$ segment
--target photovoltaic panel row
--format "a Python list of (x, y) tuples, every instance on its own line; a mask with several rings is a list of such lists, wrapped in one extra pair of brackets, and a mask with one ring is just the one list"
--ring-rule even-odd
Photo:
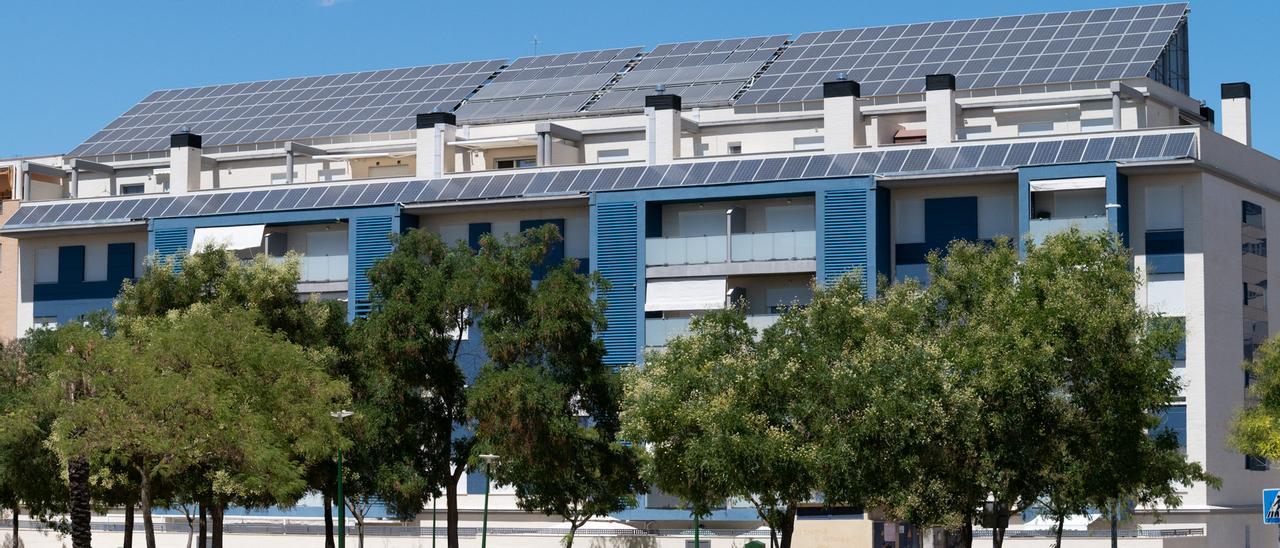
[(455, 112), (460, 120), (491, 120), (514, 119), (576, 112), (643, 50), (638, 47), (518, 58)]
[(131, 220), (223, 214), (504, 198), (585, 193), (660, 187), (705, 185), (837, 177), (903, 175), (1014, 169), (1020, 166), (1086, 162), (1150, 160), (1194, 157), (1195, 134), (1188, 132), (1046, 140), (1030, 142), (961, 145), (945, 147), (900, 147), (846, 153), (713, 161), (664, 165), (574, 169), (555, 171), (486, 174), (419, 181), (336, 184), (310, 187), (276, 188), (217, 193), (130, 198), (73, 203), (23, 204), (5, 225), (5, 229), (127, 222)]
[(954, 73), (958, 89), (985, 88), (1118, 79), (1147, 76), (1188, 10), (1185, 3), (1167, 4), (851, 29), (801, 34), (735, 104), (744, 105), (788, 103), (821, 99), (821, 84), (844, 71), (850, 79), (860, 82), (863, 96), (878, 96), (922, 92), (926, 74)]
[(417, 67), (159, 91), (150, 95), (70, 153), (74, 157), (88, 157), (111, 154), (165, 150), (169, 145), (168, 137), (184, 126), (203, 137), (204, 147), (376, 133), (412, 129), (414, 113), (451, 110), (504, 63), (500, 60), (493, 60)]
[(751, 77), (756, 74), (787, 40), (787, 35), (663, 44), (643, 56), (639, 63), (628, 71), (595, 102), (587, 110), (598, 111), (643, 107), (645, 95), (653, 94), (656, 86), (665, 85), (666, 92), (681, 95), (683, 106), (707, 106), (728, 104)]

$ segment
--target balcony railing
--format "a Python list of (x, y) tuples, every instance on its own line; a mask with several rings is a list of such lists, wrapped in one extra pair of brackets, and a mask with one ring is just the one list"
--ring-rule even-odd
[[(672, 339), (678, 336), (687, 335), (690, 330), (691, 317), (684, 317), (680, 318), (651, 318), (645, 320), (645, 347), (664, 347)], [(777, 322), (781, 315), (776, 314), (763, 314), (761, 315), (750, 315), (746, 317), (747, 324), (758, 332), (762, 331)]]
[(1084, 232), (1095, 231), (1106, 231), (1109, 227), (1106, 216), (1097, 216), (1095, 217), (1072, 217), (1049, 219), (1034, 219), (1030, 221), (1029, 233), (1036, 244), (1042, 243), (1047, 236), (1068, 230), (1073, 226)]
[(739, 233), (727, 238), (723, 235), (667, 238), (650, 238), (646, 240), (646, 266), (657, 266), (762, 261), (815, 259), (816, 255), (816, 231), (795, 231), (790, 232), (756, 233)]
[[(300, 256), (300, 282), (306, 283), (337, 282), (348, 280), (348, 255), (304, 256)], [(271, 257), (272, 262), (283, 262), (285, 257)]]

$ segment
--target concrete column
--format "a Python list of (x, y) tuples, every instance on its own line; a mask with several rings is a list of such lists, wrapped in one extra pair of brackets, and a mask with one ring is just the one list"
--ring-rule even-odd
[(648, 146), (648, 164), (670, 163), (680, 156), (681, 126), (681, 97), (670, 93), (646, 96), (645, 112), (647, 119), (646, 138)]
[(457, 122), (455, 114), (444, 112), (432, 112), (416, 114), (416, 176), (420, 178), (436, 178), (454, 171), (454, 147), (446, 144), (456, 139)]
[(1221, 85), (1222, 135), (1248, 146), (1251, 146), (1251, 88), (1249, 83), (1242, 82), (1226, 83)]
[(824, 108), (823, 112), (824, 126), (823, 133), (825, 151), (830, 152), (840, 152), (852, 150), (854, 147), (865, 144), (865, 135), (861, 113), (857, 100), (860, 96), (860, 86), (858, 82), (842, 79), (823, 83)]
[(200, 183), (202, 164), (202, 139), (200, 135), (185, 131), (181, 131), (171, 135), (170, 162), (170, 194), (184, 194), (191, 191), (200, 189)]
[(953, 142), (956, 136), (957, 124), (957, 110), (955, 100), (956, 81), (953, 74), (936, 74), (926, 76), (926, 139), (929, 144), (944, 144)]

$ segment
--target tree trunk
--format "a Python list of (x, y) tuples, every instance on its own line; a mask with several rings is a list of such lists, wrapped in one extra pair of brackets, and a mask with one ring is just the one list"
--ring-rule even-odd
[(68, 478), (70, 505), (72, 548), (91, 548), (91, 511), (89, 485), (90, 469), (88, 461), (83, 458), (73, 458), (68, 461)]
[(211, 506), (210, 510), (212, 519), (212, 535), (211, 533), (212, 548), (223, 548), (223, 516), (225, 509), (222, 502), (214, 502)]
[(967, 517), (961, 532), (961, 541), (963, 548), (972, 548), (973, 542), (973, 526), (972, 517)]
[(325, 544), (325, 548), (335, 548), (334, 535), (333, 504), (333, 497), (327, 492), (323, 492), (324, 508)]
[(796, 503), (790, 503), (783, 517), (781, 536), (781, 548), (791, 548), (797, 511)]
[(13, 542), (13, 546), (17, 547), (21, 546), (19, 535), (19, 527), (20, 509), (16, 500), (13, 506), (12, 525), (13, 534), (12, 538)]
[(570, 519), (570, 529), (567, 535), (564, 540), (564, 548), (572, 548), (576, 532), (581, 526), (585, 524), (585, 521), (580, 524)]
[(133, 534), (135, 522), (135, 507), (131, 502), (126, 504), (124, 520), (124, 529), (123, 548), (133, 548)]
[(1112, 510), (1112, 513), (1110, 526), (1111, 548), (1118, 548), (1118, 502)]
[(358, 513), (355, 517), (357, 521), (358, 541), (358, 548), (364, 548), (364, 538), (365, 534), (364, 527), (364, 516), (359, 514)]
[(195, 519), (190, 512), (190, 507), (187, 503), (182, 505), (185, 519), (187, 520), (189, 530), (186, 548), (192, 548), (192, 542), (195, 531), (194, 520)]
[(449, 476), (451, 480), (446, 486), (447, 512), (446, 522), (447, 524), (447, 544), (448, 548), (459, 548), (458, 524), (459, 520), (457, 484), (460, 480), (465, 467), (460, 465), (455, 472)]
[(1054, 548), (1062, 548), (1062, 544), (1063, 530), (1065, 522), (1065, 515), (1058, 515), (1057, 525), (1055, 533), (1055, 543)]
[(156, 543), (154, 525), (152, 518), (151, 481), (148, 475), (144, 473), (141, 478), (140, 487), (140, 499), (144, 530), (145, 540), (147, 548), (156, 548)]
[(199, 504), (199, 527), (198, 536), (199, 548), (208, 548), (208, 531), (207, 508), (205, 503), (202, 500)]
[(993, 548), (1003, 548), (1003, 530), (997, 527), (992, 529), (992, 538)]

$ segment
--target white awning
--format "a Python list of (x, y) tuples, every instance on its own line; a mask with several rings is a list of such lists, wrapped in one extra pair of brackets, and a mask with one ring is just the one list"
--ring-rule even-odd
[(646, 294), (645, 311), (673, 311), (721, 309), (725, 307), (726, 293), (726, 278), (713, 278), (711, 279), (677, 280), (653, 281), (647, 283)]
[(1105, 188), (1106, 184), (1106, 177), (1082, 177), (1076, 178), (1037, 180), (1030, 182), (1030, 191), (1035, 192)]
[(207, 246), (222, 247), (229, 250), (239, 250), (255, 248), (262, 246), (265, 225), (260, 224), (256, 225), (249, 225), (199, 228), (195, 230), (190, 252), (193, 253), (204, 250)]

